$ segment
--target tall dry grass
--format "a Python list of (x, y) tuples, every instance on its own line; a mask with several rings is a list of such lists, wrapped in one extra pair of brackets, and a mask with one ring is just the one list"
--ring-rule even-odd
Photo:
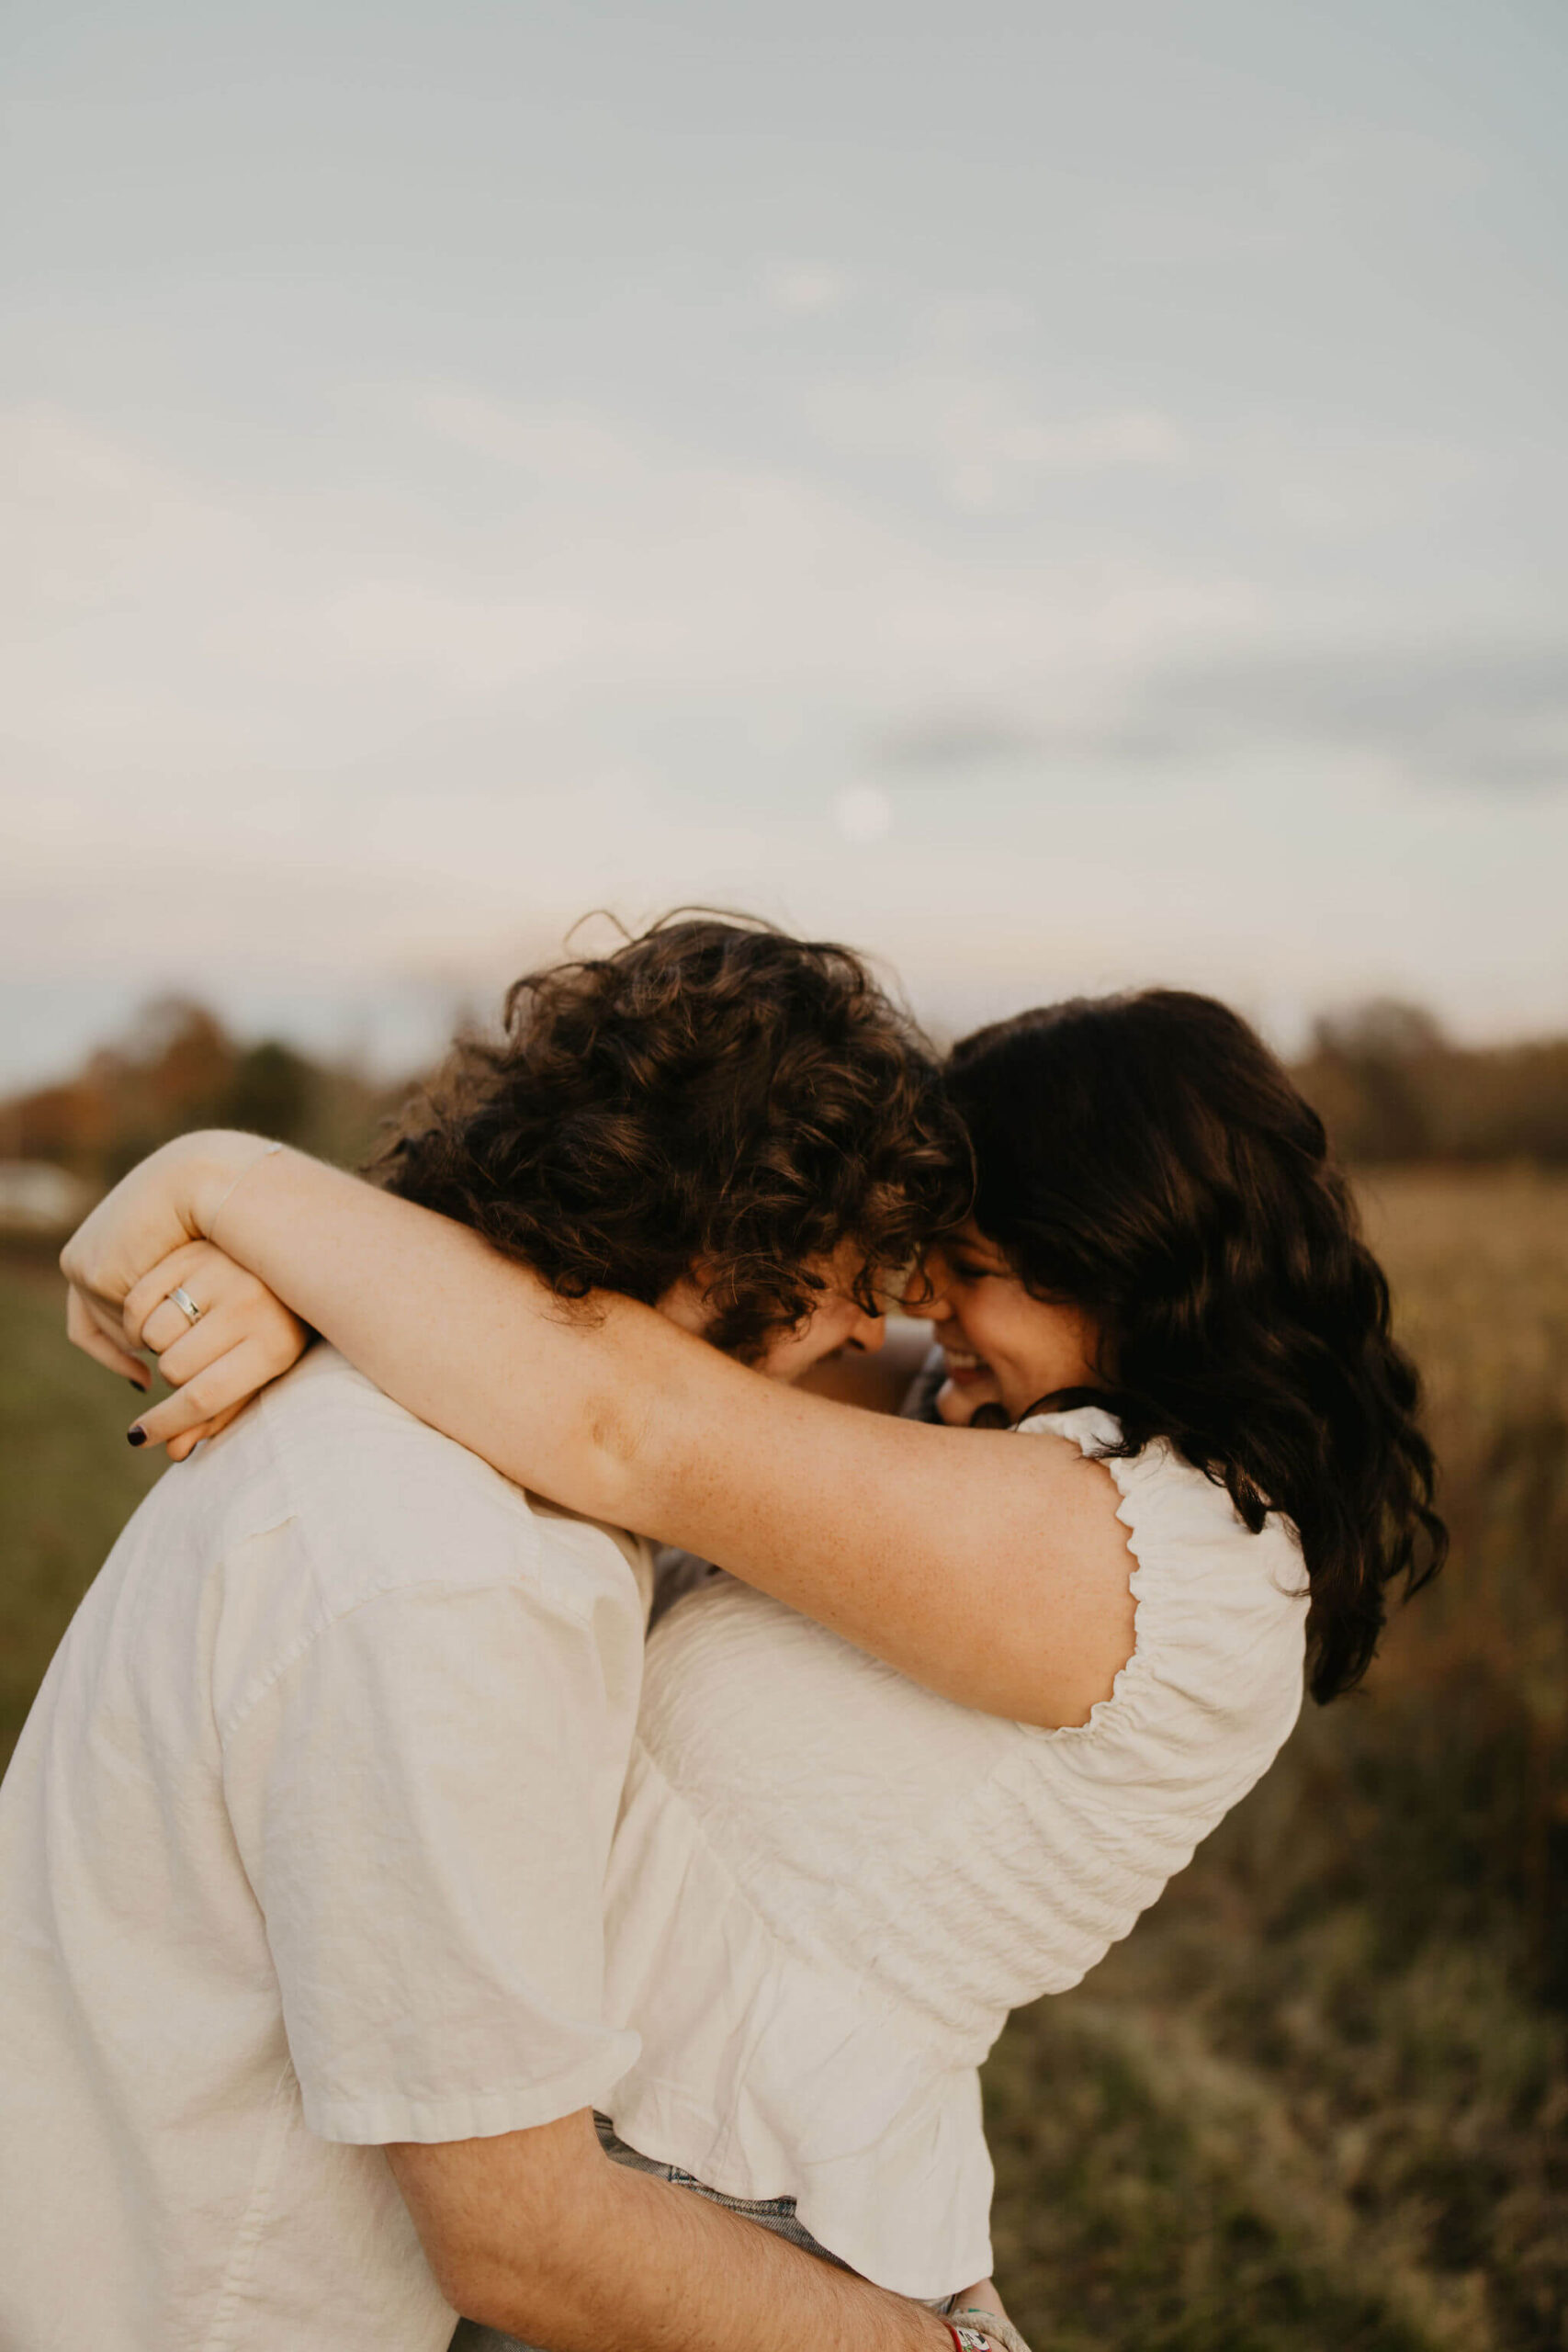
[(1446, 1576), (1395, 1622), (1365, 1692), (1306, 1717), (1272, 1774), (1221, 1829), (1130, 1939), (1077, 1992), (1015, 2018), (988, 2068), (989, 2109), (998, 2166), (998, 2262), (1028, 2330), (1056, 2352), (1557, 2352), (1568, 2340), (1568, 1190), (1560, 1176), (1420, 1172), (1371, 1178), (1364, 1187), (1369, 1225), (1394, 1280), (1401, 1326), (1426, 1372), (1455, 1547)]

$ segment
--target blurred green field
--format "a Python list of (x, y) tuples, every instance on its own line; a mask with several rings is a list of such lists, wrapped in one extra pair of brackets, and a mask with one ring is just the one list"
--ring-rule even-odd
[(44, 1250), (11, 1249), (0, 1260), (0, 1767), (8, 1758), (43, 1673), (79, 1600), (130, 1513), (158, 1476), (163, 1458), (148, 1462), (127, 1446), (123, 1436), (140, 1404), (130, 1385), (115, 1379), (67, 1345), (63, 1336), (63, 1286)]
[[(1370, 1181), (1368, 1214), (1396, 1283), (1403, 1328), (1427, 1370), (1457, 1549), (1446, 1577), (1397, 1623), (1365, 1694), (1308, 1716), (1274, 1771), (1085, 1987), (1016, 2018), (987, 2070), (998, 2178), (998, 2277), (1041, 2352), (1568, 2352), (1568, 1179), (1528, 1174), (1419, 1172)], [(58, 1284), (40, 1260), (0, 1262), (0, 1753), (7, 1752), (54, 1645), (123, 1518), (158, 1473), (122, 1443), (135, 1397), (63, 1345)]]

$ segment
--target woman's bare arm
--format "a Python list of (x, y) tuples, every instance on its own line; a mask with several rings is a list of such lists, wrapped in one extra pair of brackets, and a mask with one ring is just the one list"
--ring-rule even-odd
[[(1110, 1475), (1063, 1441), (944, 1430), (863, 1412), (767, 1382), (637, 1303), (611, 1296), (568, 1307), (526, 1269), (499, 1259), (474, 1233), (289, 1151), (247, 1160), (244, 1138), (197, 1138), (164, 1170), (161, 1244), (123, 1224), (122, 1256), (144, 1269), (186, 1233), (208, 1233), (397, 1400), (514, 1478), (579, 1510), (700, 1553), (934, 1689), (982, 1710), (1044, 1726), (1077, 1724), (1108, 1690), (1134, 1645), (1131, 1564)], [(212, 1410), (199, 1378), (142, 1420), (158, 1440)], [(67, 1272), (110, 1297), (124, 1271), (93, 1261), (91, 1219), (65, 1256)], [(131, 1289), (125, 1308), (130, 1340), (156, 1300)], [(143, 1171), (155, 1193), (159, 1156)], [(170, 1232), (170, 1183), (179, 1203)]]

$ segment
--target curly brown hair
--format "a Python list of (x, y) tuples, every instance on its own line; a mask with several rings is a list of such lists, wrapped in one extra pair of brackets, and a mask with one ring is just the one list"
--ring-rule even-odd
[(389, 1190), (470, 1226), (504, 1254), (527, 1261), (565, 1298), (608, 1287), (650, 1304), (697, 1266), (703, 1270), (716, 1344), (743, 1356), (803, 1319), (825, 1284), (810, 1264), (852, 1241), (865, 1261), (855, 1293), (866, 1311), (877, 1311), (877, 1281), (910, 1260), (928, 1236), (963, 1217), (969, 1191), (969, 1153), (925, 1040), (845, 946), (797, 940), (758, 921), (703, 912), (671, 915), (606, 956), (537, 969), (511, 987), (501, 1041), (459, 1040), (434, 1082), (409, 1105), (367, 1170)]

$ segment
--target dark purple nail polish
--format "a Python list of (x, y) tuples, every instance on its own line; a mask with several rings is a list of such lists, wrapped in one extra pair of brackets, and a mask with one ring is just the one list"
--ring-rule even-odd
[(146, 1388), (144, 1384), (133, 1377), (128, 1376), (129, 1383), (138, 1394), (146, 1394)]
[(143, 1446), (146, 1442), (146, 1431), (139, 1426), (133, 1426), (127, 1431), (127, 1442), (135, 1449)]

